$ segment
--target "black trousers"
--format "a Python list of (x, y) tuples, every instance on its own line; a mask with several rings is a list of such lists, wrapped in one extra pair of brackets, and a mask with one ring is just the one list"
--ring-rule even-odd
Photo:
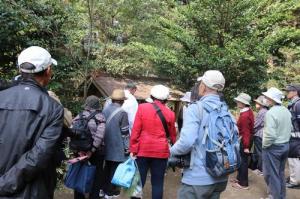
[(138, 166), (141, 177), (141, 179), (143, 187), (145, 186), (148, 170), (150, 170), (151, 174), (152, 195), (152, 199), (162, 199), (163, 197), (163, 193), (164, 177), (167, 165), (167, 159), (155, 158), (142, 157), (138, 157), (136, 161), (137, 161)]
[(116, 170), (119, 164), (123, 162), (106, 161), (105, 160), (104, 173), (104, 184), (103, 189), (106, 195), (111, 196), (115, 195), (119, 195), (120, 193), (120, 189), (116, 186), (111, 183), (111, 181)]
[[(100, 189), (103, 189), (104, 179), (103, 165), (104, 161), (104, 156), (99, 154), (96, 151), (96, 153), (92, 155), (92, 156), (89, 160), (92, 165), (96, 166), (95, 178), (94, 181), (92, 189), (92, 191), (89, 196), (89, 199), (99, 199), (99, 195)], [(85, 199), (85, 198), (84, 194), (74, 191), (74, 199)]]
[(262, 171), (262, 138), (257, 136), (254, 136), (254, 152), (256, 157), (257, 163), (257, 169), (261, 171)]
[(243, 186), (248, 186), (248, 159), (249, 155), (245, 153), (244, 152), (244, 148), (242, 142), (240, 146), (241, 163), (239, 170), (238, 168), (237, 180), (238, 180), (240, 185)]

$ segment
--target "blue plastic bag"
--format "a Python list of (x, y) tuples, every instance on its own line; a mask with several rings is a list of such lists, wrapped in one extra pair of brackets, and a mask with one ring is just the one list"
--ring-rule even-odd
[(132, 158), (129, 158), (128, 160), (123, 163), (119, 164), (119, 165), (116, 170), (112, 179), (111, 183), (116, 184), (114, 185), (120, 186), (125, 188), (129, 188), (130, 187), (134, 177), (136, 169), (134, 161)]
[(143, 194), (143, 190), (141, 178), (139, 171), (138, 166), (135, 160), (136, 171), (132, 182), (130, 187), (128, 189), (126, 188), (123, 189), (124, 194), (129, 198), (133, 197), (138, 198), (142, 198)]
[(95, 176), (96, 167), (92, 165), (85, 161), (84, 162), (81, 161), (68, 165), (67, 173), (64, 182), (65, 186), (74, 190), (81, 193), (90, 193), (92, 188)]

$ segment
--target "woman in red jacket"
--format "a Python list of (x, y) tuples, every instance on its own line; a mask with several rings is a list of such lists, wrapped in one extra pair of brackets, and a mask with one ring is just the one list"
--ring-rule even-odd
[(130, 139), (130, 151), (132, 157), (138, 157), (136, 159), (141, 176), (142, 184), (144, 187), (149, 168), (151, 173), (152, 195), (152, 199), (163, 199), (163, 190), (164, 176), (167, 165), (167, 161), (170, 154), (169, 149), (169, 144), (166, 131), (165, 131), (163, 123), (158, 114), (160, 110), (165, 119), (168, 130), (171, 143), (175, 143), (176, 138), (175, 119), (175, 114), (165, 104), (169, 95), (169, 89), (162, 85), (156, 85), (151, 90), (151, 98), (153, 99), (153, 103), (146, 103), (139, 105), (136, 115)]
[(241, 164), (239, 169), (238, 170), (237, 178), (232, 186), (239, 189), (249, 189), (248, 180), (248, 156), (250, 152), (253, 133), (254, 133), (254, 116), (253, 112), (250, 107), (251, 98), (248, 94), (244, 93), (242, 93), (238, 95), (239, 96), (233, 99), (237, 102), (237, 106), (240, 110), (240, 115), (237, 123), (239, 130), (239, 134), (241, 138), (240, 150), (241, 156)]

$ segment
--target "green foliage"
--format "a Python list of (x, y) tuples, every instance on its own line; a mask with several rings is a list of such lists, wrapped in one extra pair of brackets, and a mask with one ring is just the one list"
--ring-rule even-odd
[[(266, 69), (267, 67), (265, 49), (260, 45), (262, 38), (258, 36), (256, 27), (251, 26), (257, 15), (254, 10), (257, 6), (257, 1), (226, 1), (202, 0), (190, 2), (189, 6), (176, 7), (173, 12), (178, 11), (177, 16), (169, 17), (162, 17), (160, 20), (160, 30), (170, 42), (168, 47), (162, 50), (158, 48), (153, 60), (157, 63), (157, 67), (160, 72), (166, 75), (175, 77), (175, 82), (187, 89), (192, 85), (196, 77), (200, 75), (205, 71), (209, 69), (217, 69), (223, 72), (227, 80), (225, 92), (232, 98), (238, 92), (248, 92), (254, 95), (258, 94), (261, 83), (267, 79)], [(166, 56), (159, 56), (162, 54)]]
[[(206, 69), (217, 69), (222, 71), (226, 78), (226, 95), (230, 102), (238, 92), (247, 92), (255, 97), (266, 87), (274, 84), (281, 87), (288, 83), (300, 80), (299, 72), (300, 10), (300, 0), (254, 0), (250, 1), (240, 0), (195, 0), (191, 1), (157, 0), (103, 0), (99, 1), (89, 0), (74, 0), (70, 1), (56, 0), (20, 0), (16, 3), (10, 0), (2, 0), (0, 4), (0, 23), (5, 24), (0, 31), (0, 75), (7, 79), (17, 74), (16, 63), (17, 54), (26, 47), (32, 45), (39, 45), (48, 49), (58, 61), (59, 65), (55, 69), (55, 77), (50, 86), (60, 97), (63, 103), (73, 111), (79, 112), (82, 99), (78, 96), (82, 93), (80, 85), (89, 78), (86, 74), (98, 69), (113, 74), (153, 75), (167, 77), (171, 77), (174, 84), (185, 90), (189, 89), (194, 84), (196, 77), (201, 76)], [(87, 58), (89, 47), (91, 55)]]

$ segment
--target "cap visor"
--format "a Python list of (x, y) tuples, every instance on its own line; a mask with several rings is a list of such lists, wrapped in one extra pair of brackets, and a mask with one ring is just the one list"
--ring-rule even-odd
[(57, 65), (57, 61), (55, 59), (51, 58), (52, 64), (56, 66)]
[(200, 82), (202, 80), (203, 76), (199, 77), (198, 76), (197, 81)]

